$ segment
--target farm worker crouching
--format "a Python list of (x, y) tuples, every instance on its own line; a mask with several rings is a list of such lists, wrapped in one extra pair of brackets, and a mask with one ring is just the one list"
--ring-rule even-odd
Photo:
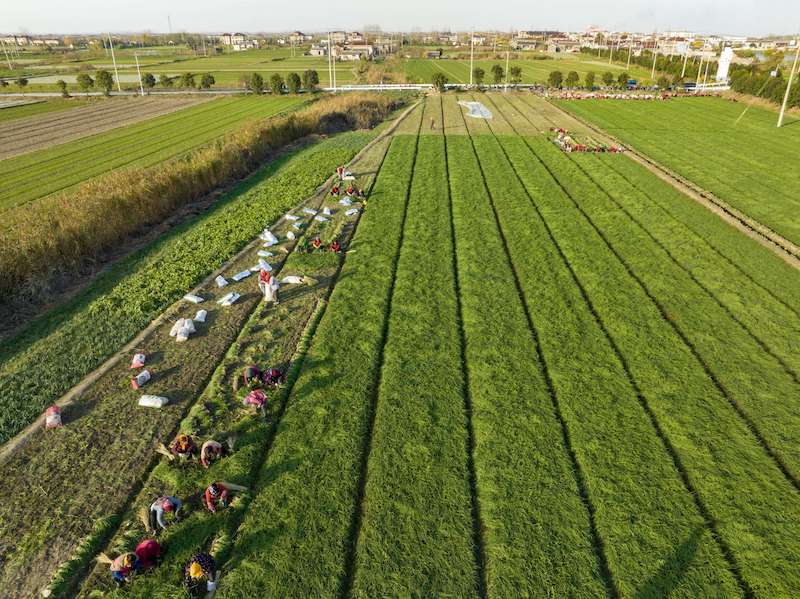
[(340, 189), (338, 185), (334, 185), (331, 190), (330, 193), (331, 196), (337, 196), (337, 198), (340, 194)]
[(159, 543), (154, 539), (145, 539), (139, 543), (135, 549), (135, 554), (139, 565), (139, 569), (148, 569), (155, 566), (160, 562), (162, 555), (162, 549)]
[(184, 460), (188, 460), (196, 456), (198, 452), (197, 446), (191, 436), (184, 434), (180, 434), (175, 439), (170, 446), (170, 452), (176, 457)]
[(270, 273), (264, 269), (261, 269), (258, 282), (259, 288), (263, 294), (265, 303), (273, 302), (277, 304), (278, 303), (278, 295), (279, 283)]
[(335, 253), (339, 253), (341, 251), (341, 247), (338, 241), (339, 240), (333, 240), (330, 245), (329, 248), (330, 251)]
[(319, 237), (315, 237), (312, 241), (311, 244), (314, 250), (318, 250), (322, 247), (322, 243)]
[(216, 590), (216, 565), (214, 559), (207, 553), (198, 553), (191, 558), (184, 569), (184, 584), (187, 588), (192, 596), (203, 596), (206, 592), (210, 592)]
[(182, 502), (174, 496), (162, 496), (155, 500), (151, 505), (149, 511), (149, 520), (150, 528), (158, 534), (159, 529), (166, 529), (167, 525), (165, 519), (165, 513), (174, 513), (176, 519), (179, 519), (179, 513), (182, 506)]
[(227, 452), (227, 448), (220, 443), (212, 439), (207, 441), (201, 446), (200, 457), (200, 461), (202, 466), (207, 469), (211, 463), (223, 457)]
[(217, 504), (219, 504), (225, 508), (229, 506), (229, 491), (227, 487), (221, 483), (215, 482), (208, 486), (205, 492), (205, 502), (208, 510), (214, 514), (217, 510)]
[(110, 569), (114, 581), (119, 587), (129, 581), (139, 567), (138, 560), (135, 553), (123, 553), (111, 562)]

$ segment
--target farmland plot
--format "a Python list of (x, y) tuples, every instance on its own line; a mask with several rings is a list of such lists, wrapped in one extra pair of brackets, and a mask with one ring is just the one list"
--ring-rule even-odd
[(125, 166), (148, 166), (183, 153), (219, 137), (249, 119), (266, 118), (301, 105), (302, 100), (298, 98), (245, 97), (219, 99), (142, 122), (9, 159), (0, 162), (0, 211), (67, 188), (108, 171)]
[(741, 104), (729, 102), (720, 98), (694, 98), (659, 103), (618, 101), (557, 101), (558, 105), (596, 125), (723, 200), (795, 244), (800, 244), (800, 172), (796, 167), (796, 157), (800, 151), (800, 132), (795, 125), (775, 129), (775, 112), (753, 107), (738, 121), (745, 107)]
[(72, 110), (51, 112), (46, 114), (0, 122), (0, 160), (39, 149), (50, 147), (76, 139), (173, 112), (205, 100), (200, 98), (160, 98), (150, 97), (142, 99), (109, 99), (103, 102), (96, 102), (86, 106), (75, 104), (76, 108)]

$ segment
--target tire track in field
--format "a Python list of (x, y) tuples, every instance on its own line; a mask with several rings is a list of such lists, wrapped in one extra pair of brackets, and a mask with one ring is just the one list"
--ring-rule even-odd
[(800, 481), (772, 446), (741, 405), (729, 392), (712, 370), (697, 348), (669, 314), (665, 307), (655, 296), (651, 290), (633, 270), (628, 261), (623, 258), (612, 244), (606, 235), (588, 215), (574, 197), (561, 183), (547, 164), (539, 158), (526, 139), (526, 144), (535, 158), (549, 174), (564, 194), (572, 203), (602, 240), (628, 274), (637, 284), (655, 306), (663, 318), (686, 346), (707, 376), (748, 428), (762, 448), (777, 466), (787, 480), (796, 490), (800, 491)]
[[(629, 363), (607, 327), (554, 234), (550, 226), (524, 185), (516, 168), (511, 161), (504, 147), (498, 142), (508, 162), (512, 165), (515, 174), (548, 234), (549, 239), (556, 249), (560, 258), (568, 270), (591, 314), (615, 353), (622, 366), (629, 383), (634, 390), (638, 401), (651, 423), (656, 433), (670, 457), (686, 489), (691, 496), (698, 510), (705, 522), (706, 527), (728, 563), (729, 570), (747, 597), (755, 597), (754, 591), (743, 577), (735, 554), (720, 534), (716, 521), (690, 479), (687, 470), (674, 446), (660, 424), (657, 417), (643, 391), (632, 373)], [(520, 135), (531, 153), (543, 164), (525, 139)], [(565, 193), (566, 192), (550, 170), (544, 165), (547, 171)], [(509, 101), (509, 105), (530, 122), (532, 122)], [(498, 111), (502, 113), (497, 105), (490, 99)], [(512, 128), (517, 129), (508, 121)]]
[(596, 509), (589, 494), (585, 476), (577, 458), (569, 432), (541, 345), (539, 332), (533, 320), (531, 311), (522, 289), (518, 272), (513, 262), (505, 233), (501, 225), (495, 204), (493, 192), (487, 182), (485, 172), (474, 144), (472, 132), (467, 128), (468, 134), (481, 174), (495, 221), (502, 243), (507, 262), (512, 273), (519, 300), (523, 307), (529, 330), (535, 347), (536, 355), (542, 371), (555, 415), (559, 423), (563, 443), (569, 457), (577, 487), (582, 501), (586, 506), (589, 518), (593, 546), (598, 559), (604, 586), (609, 596), (615, 599), (619, 599), (619, 592), (609, 565), (603, 540), (599, 533), (596, 521)]
[(343, 599), (350, 598), (355, 578), (356, 556), (364, 513), (364, 503), (368, 473), (368, 466), (372, 448), (377, 410), (384, 362), (384, 355), (389, 325), (389, 316), (391, 312), (398, 264), (404, 241), (405, 225), (419, 145), (419, 135), (422, 124), (422, 118), (420, 118), (416, 137), (412, 162), (404, 200), (403, 213), (401, 218), (400, 235), (396, 254), (392, 264), (387, 306), (379, 342), (380, 348), (368, 415), (368, 425), (359, 472), (355, 505), (348, 534), (343, 577), (340, 595)]
[(485, 599), (488, 595), (488, 587), (486, 542), (483, 535), (483, 523), (475, 462), (475, 457), (476, 440), (473, 419), (473, 404), (469, 381), (469, 368), (466, 353), (466, 341), (461, 294), (462, 294), (457, 262), (457, 241), (454, 220), (452, 195), (447, 144), (447, 135), (444, 134), (445, 124), (444, 106), (440, 97), (440, 117), (442, 125), (441, 132), (444, 141), (445, 161), (445, 171), (448, 181), (447, 194), (450, 216), (450, 231), (453, 251), (452, 266), (456, 291), (457, 317), (461, 348), (461, 367), (464, 374), (463, 381), (464, 410), (467, 426), (467, 444), (466, 449), (471, 493), (474, 549), (475, 554), (478, 596)]

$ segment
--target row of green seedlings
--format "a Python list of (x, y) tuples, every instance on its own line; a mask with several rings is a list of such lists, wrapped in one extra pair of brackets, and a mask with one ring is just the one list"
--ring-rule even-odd
[(366, 437), (370, 424), (370, 408), (376, 388), (391, 292), (406, 209), (408, 183), (414, 163), (416, 139), (402, 135), (394, 138), (370, 196), (369, 208), (359, 222), (359, 229), (320, 326), (287, 406), (279, 432), (264, 465), (262, 490), (255, 499), (240, 529), (234, 547), (231, 571), (224, 580), (222, 597), (256, 596), (272, 593), (301, 597), (338, 595), (343, 583)]
[(268, 118), (300, 104), (296, 99), (281, 99), (262, 106), (242, 104), (238, 105), (215, 106), (216, 101), (209, 103), (210, 110), (183, 115), (179, 111), (180, 118), (170, 115), (147, 121), (148, 127), (134, 125), (115, 130), (98, 138), (89, 138), (84, 142), (76, 142), (24, 156), (23, 165), (13, 158), (3, 167), (14, 186), (14, 192), (0, 195), (0, 202), (19, 204), (56, 192), (113, 169), (133, 165), (150, 165), (189, 150), (218, 136), (246, 118)]
[[(598, 107), (567, 104), (561, 105), (581, 117), (596, 123), (647, 154), (660, 163), (715, 194), (778, 233), (797, 242), (800, 234), (791, 217), (797, 208), (792, 189), (796, 188), (797, 180), (791, 176), (792, 168), (780, 168), (781, 153), (796, 151), (797, 145), (784, 140), (769, 140), (759, 131), (709, 131), (708, 125), (709, 115), (699, 111), (695, 114), (687, 109), (677, 112), (668, 108), (654, 120), (654, 116), (617, 106), (614, 112), (602, 111)], [(706, 132), (704, 136), (693, 135), (689, 144), (685, 133), (677, 134), (662, 131), (657, 124), (671, 118), (687, 120), (686, 129)], [(737, 152), (735, 158), (724, 147), (740, 147), (743, 142), (752, 150), (746, 157)], [(640, 126), (621, 129), (622, 117), (638, 122)], [(729, 126), (727, 122), (719, 128)], [(733, 162), (738, 166), (731, 168)]]
[[(282, 268), (280, 275), (290, 272), (304, 275), (308, 289), (281, 292), (281, 305), (274, 309), (262, 308), (255, 312), (215, 373), (210, 384), (180, 427), (182, 434), (223, 439), (223, 447), (232, 446), (233, 453), (204, 471), (197, 468), (179, 469), (167, 461), (157, 467), (139, 497), (148, 506), (153, 497), (164, 495), (165, 489), (177, 489), (193, 503), (201, 503), (199, 512), (194, 504), (182, 510), (191, 514), (176, 525), (170, 526), (161, 538), (167, 553), (166, 559), (153, 574), (137, 579), (131, 591), (142, 595), (168, 591), (177, 592), (183, 566), (192, 554), (205, 549), (221, 564), (229, 556), (230, 541), (252, 498), (260, 464), (274, 434), (288, 393), (298, 373), (312, 333), (322, 315), (326, 294), (339, 265), (338, 254), (329, 252), (310, 255), (298, 254), (301, 241), (310, 236), (330, 243), (342, 236), (349, 222), (342, 207), (328, 222), (321, 224), (314, 221)], [(252, 364), (264, 364), (265, 360), (289, 372), (288, 381), (281, 389), (271, 392), (268, 404), (252, 418), (242, 412), (242, 403), (261, 385), (240, 386), (243, 369)], [(213, 514), (204, 509), (202, 496), (190, 493), (222, 479), (231, 488), (241, 491), (222, 514)], [(131, 518), (112, 546), (112, 555), (128, 553), (149, 530), (147, 509), (143, 503), (139, 510), (141, 523)], [(84, 593), (109, 586), (107, 566), (100, 564), (83, 589)], [(298, 334), (305, 330), (303, 336), (298, 345)]]
[[(510, 162), (528, 150), (521, 139), (504, 137), (501, 141), (486, 136), (473, 139), (494, 204), (529, 317), (542, 345), (543, 361), (568, 442), (585, 485), (588, 504), (598, 534), (598, 542), (613, 595), (627, 596), (640, 593), (650, 585), (655, 593), (668, 589), (677, 594), (696, 596), (723, 589), (728, 597), (738, 593), (736, 581), (722, 555), (672, 460), (670, 453), (641, 404), (638, 390), (629, 375), (623, 357), (617, 350), (602, 322), (587, 301), (587, 294), (565, 260), (553, 232), (546, 227), (520, 179), (504, 177), (499, 173), (519, 172), (519, 166)], [(663, 558), (687, 542), (692, 548), (692, 559), (687, 559), (680, 571), (662, 572)], [(635, 528), (622, 524), (636, 513)]]
[[(798, 588), (798, 581), (783, 554), (772, 547), (792, 545), (791, 522), (775, 523), (772, 513), (796, 513), (800, 505), (797, 492), (747, 425), (731, 406), (699, 355), (675, 325), (672, 312), (666, 311), (642, 280), (643, 271), (635, 272), (608, 239), (610, 232), (629, 257), (636, 253), (649, 259), (648, 267), (657, 274), (663, 267), (663, 257), (651, 252), (644, 256), (640, 246), (623, 242), (630, 230), (605, 221), (601, 228), (591, 219), (610, 215), (602, 191), (592, 187), (565, 157), (544, 140), (527, 139), (528, 149), (509, 153), (519, 174), (591, 301), (595, 312), (617, 347), (653, 421), (673, 455), (688, 488), (693, 489), (722, 550), (737, 577), (739, 586), (746, 594), (757, 591), (780, 594)], [(562, 185), (582, 184), (580, 204)], [(739, 536), (745, 521), (749, 539), (759, 539), (756, 547)], [(674, 555), (684, 555), (679, 549), (697, 547), (691, 539), (676, 550)]]
[[(0, 417), (0, 440), (5, 441), (37, 416), (46, 404), (63, 393), (199, 281), (248, 243), (260, 230), (260, 223), (273, 221), (296, 202), (296, 198), (309, 196), (321, 181), (321, 173), (331, 173), (336, 166), (348, 162), (372, 135), (368, 133), (347, 133), (300, 152), (292, 159), (285, 157), (272, 162), (255, 177), (238, 185), (219, 200), (209, 212), (178, 227), (164, 239), (123, 261), (106, 276), (99, 279), (92, 293), (66, 306), (56, 320), (43, 321), (40, 326), (34, 326), (26, 335), (10, 343), (0, 373), (0, 389), (4, 408)], [(27, 374), (34, 370), (41, 373), (33, 382)], [(72, 341), (80, 337), (84, 342), (77, 348)], [(271, 182), (266, 188), (256, 185), (266, 180)], [(63, 356), (68, 354), (71, 358), (65, 364)], [(40, 401), (29, 401), (36, 396)]]
[[(573, 161), (583, 173), (602, 189), (607, 190), (608, 197), (626, 217), (635, 229), (641, 232), (662, 255), (667, 257), (665, 266), (672, 262), (673, 268), (682, 270), (681, 276), (693, 288), (699, 287), (701, 300), (713, 307), (712, 312), (721, 310), (739, 326), (733, 328), (748, 351), (755, 354), (766, 353), (760, 368), (778, 370), (777, 379), (772, 385), (780, 395), (787, 392), (787, 385), (797, 384), (800, 367), (796, 339), (799, 332), (797, 313), (755, 286), (747, 275), (720, 263), (718, 255), (689, 245), (683, 232), (676, 232), (653, 213), (642, 199), (640, 192), (623, 178), (607, 169), (606, 163), (576, 156)], [(770, 380), (769, 374), (758, 373), (760, 380)], [(668, 189), (666, 185), (651, 177), (653, 181)]]
[[(460, 327), (448, 198), (448, 185), (443, 136), (420, 136), (393, 290), (378, 385), (375, 395), (362, 479), (364, 487), (359, 497), (353, 556), (348, 562), (347, 583), (356, 597), (407, 595), (477, 597), (478, 582), (471, 495), (467, 414), (465, 410), (465, 375), (462, 367)], [(435, 102), (428, 101), (422, 122), (430, 120), (428, 110)]]

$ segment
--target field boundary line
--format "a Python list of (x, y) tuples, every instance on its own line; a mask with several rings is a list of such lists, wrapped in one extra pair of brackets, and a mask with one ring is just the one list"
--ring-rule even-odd
[(628, 274), (644, 292), (660, 313), (664, 321), (668, 323), (673, 330), (687, 347), (706, 375), (740, 418), (764, 451), (773, 461), (787, 480), (796, 490), (800, 492), (800, 481), (766, 439), (762, 433), (736, 399), (731, 396), (726, 388), (710, 368), (708, 364), (692, 342), (670, 316), (668, 312), (662, 304), (653, 294), (650, 289), (634, 271), (628, 263), (610, 242), (605, 234), (589, 216), (571, 194), (556, 177), (550, 168), (536, 153), (532, 153), (554, 180), (565, 195), (582, 215), (623, 267)]
[(457, 319), (460, 341), (460, 353), (463, 378), (462, 391), (464, 398), (464, 410), (466, 418), (467, 437), (466, 441), (467, 463), (470, 487), (474, 550), (476, 565), (476, 577), (478, 596), (484, 598), (488, 597), (488, 586), (486, 544), (483, 534), (483, 522), (474, 456), (476, 445), (473, 418), (474, 412), (469, 377), (469, 364), (466, 353), (466, 335), (464, 329), (464, 323), (457, 250), (458, 245), (454, 221), (452, 186), (450, 175), (447, 139), (445, 127), (444, 104), (440, 96), (441, 120), (441, 134), (444, 146), (445, 171), (448, 183), (447, 188), (452, 248), (453, 249), (452, 264), (456, 294)]
[(580, 117), (566, 111), (549, 100), (545, 100), (560, 112), (574, 119), (598, 134), (604, 136), (627, 149), (626, 155), (684, 194), (705, 207), (748, 236), (762, 244), (790, 265), (800, 270), (800, 247), (731, 205), (714, 194), (659, 163), (640, 151)]
[[(53, 403), (61, 408), (71, 405), (81, 399), (82, 395), (88, 388), (151, 335), (161, 325), (177, 313), (185, 301), (181, 298), (169, 306), (137, 335)], [(46, 417), (42, 413), (37, 419), (7, 442), (0, 451), (0, 464), (4, 463), (34, 434), (42, 429)], [(255, 248), (263, 241), (257, 237), (186, 293), (196, 293), (222, 273), (233, 263)], [(389, 128), (367, 144), (352, 158), (348, 165), (354, 165), (376, 144), (386, 137), (392, 135), (399, 125), (419, 102), (418, 101), (402, 113)], [(330, 186), (337, 175), (332, 175), (318, 186), (312, 195), (297, 204), (290, 212), (305, 204)], [(285, 214), (271, 224), (270, 228), (277, 226), (285, 220)]]
[[(632, 373), (628, 361), (608, 329), (569, 260), (564, 253), (551, 228), (520, 178), (518, 172), (509, 159), (516, 176), (525, 189), (529, 200), (544, 226), (550, 239), (568, 270), (591, 314), (615, 353), (636, 396), (638, 401), (671, 459), (686, 489), (691, 496), (709, 532), (716, 542), (728, 564), (729, 570), (747, 597), (755, 597), (754, 591), (741, 575), (737, 559), (727, 542), (721, 536), (716, 522), (691, 481), (687, 470), (671, 441), (659, 422), (657, 417), (645, 395)], [(520, 136), (531, 154), (541, 163), (528, 141)], [(509, 102), (516, 111), (530, 122), (526, 115)]]
[[(521, 303), (536, 352), (537, 357), (548, 391), (555, 417), (558, 421), (565, 450), (569, 456), (574, 476), (581, 500), (587, 511), (592, 539), (593, 548), (597, 556), (603, 584), (609, 596), (616, 599), (620, 597), (620, 593), (615, 583), (606, 554), (603, 540), (598, 531), (596, 521), (596, 509), (589, 495), (585, 477), (574, 450), (568, 427), (565, 420), (541, 345), (539, 332), (534, 322), (520, 282), (519, 274), (511, 256), (506, 235), (500, 221), (495, 205), (493, 193), (487, 182), (483, 166), (475, 146), (472, 132), (467, 127), (467, 132), (484, 184), (507, 261), (513, 276), (518, 297)], [(501, 145), (492, 131), (491, 136)]]
[[(397, 252), (392, 264), (390, 286), (387, 294), (388, 298), (380, 340), (380, 347), (368, 414), (368, 429), (362, 452), (355, 503), (348, 532), (343, 577), (340, 583), (339, 597), (346, 599), (351, 595), (356, 573), (358, 545), (364, 513), (364, 500), (366, 496), (366, 487), (376, 419), (384, 364), (385, 350), (388, 334), (396, 281), (397, 270), (405, 238), (405, 228), (419, 148), (419, 140), (422, 123), (421, 114), (415, 141), (414, 150), (404, 201)], [(419, 100), (408, 111), (420, 104)]]

